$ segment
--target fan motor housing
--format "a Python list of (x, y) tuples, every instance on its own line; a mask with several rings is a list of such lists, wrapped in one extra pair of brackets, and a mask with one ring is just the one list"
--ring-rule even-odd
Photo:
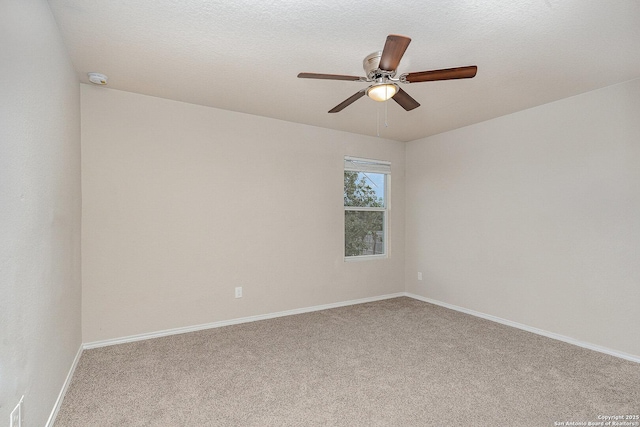
[(375, 80), (383, 76), (390, 77), (394, 77), (397, 72), (394, 70), (390, 72), (388, 71), (383, 71), (379, 69), (379, 65), (382, 54), (382, 51), (376, 51), (365, 57), (363, 61), (363, 68), (368, 79)]

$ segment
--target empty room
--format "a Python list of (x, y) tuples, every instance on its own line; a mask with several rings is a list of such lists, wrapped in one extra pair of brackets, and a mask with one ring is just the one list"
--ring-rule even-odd
[(631, 0), (605, 2), (573, 0), (482, 1), (250, 1), (188, 0), (180, 1), (0, 0), (0, 427), (179, 426), (640, 426), (640, 2)]

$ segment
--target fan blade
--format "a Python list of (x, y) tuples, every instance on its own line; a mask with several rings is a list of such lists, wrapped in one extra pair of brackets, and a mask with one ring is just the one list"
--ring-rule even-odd
[(407, 111), (410, 111), (420, 106), (420, 104), (406, 92), (402, 89), (398, 87), (398, 91), (393, 97), (394, 101), (395, 101), (402, 107)]
[(392, 34), (388, 36), (380, 59), (379, 66), (380, 70), (391, 71), (396, 70), (411, 40), (410, 38), (405, 36)]
[(322, 79), (334, 80), (357, 81), (363, 80), (366, 81), (364, 78), (356, 76), (341, 75), (329, 74), (307, 73), (299, 73), (297, 77), (299, 78)]
[(360, 98), (365, 95), (366, 91), (366, 89), (364, 89), (356, 93), (329, 111), (327, 112), (331, 113), (335, 113), (339, 112)]
[(468, 66), (466, 67), (461, 67), (428, 71), (416, 72), (405, 74), (401, 77), (401, 81), (403, 77), (406, 82), (412, 83), (443, 80), (471, 78), (475, 76), (477, 71), (477, 66)]

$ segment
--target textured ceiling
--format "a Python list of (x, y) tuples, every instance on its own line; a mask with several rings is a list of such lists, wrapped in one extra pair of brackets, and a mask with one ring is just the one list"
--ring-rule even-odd
[[(460, 0), (453, 2), (434, 0), (359, 1), (353, 0), (228, 0), (50, 0), (51, 6), (81, 81), (88, 82), (86, 72), (96, 71), (108, 75), (111, 88), (367, 135), (376, 135), (401, 141), (412, 140), (485, 120), (591, 90), (640, 77), (640, 0), (534, 0), (506, 1)], [(363, 75), (362, 62), (365, 56), (382, 48), (388, 33), (408, 35), (412, 40), (398, 69), (398, 73), (473, 65), (478, 65), (478, 75), (473, 79), (418, 83), (401, 86), (422, 105), (409, 113), (394, 102), (377, 103), (365, 97), (335, 115), (326, 112), (368, 84), (362, 82), (296, 79), (299, 72)]]

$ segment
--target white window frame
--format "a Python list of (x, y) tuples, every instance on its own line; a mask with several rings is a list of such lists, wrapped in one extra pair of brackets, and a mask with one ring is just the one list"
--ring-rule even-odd
[[(385, 161), (346, 156), (344, 158), (344, 172), (348, 171), (357, 172), (365, 172), (384, 174), (384, 207), (352, 207), (344, 206), (343, 223), (343, 239), (346, 239), (344, 218), (347, 211), (376, 211), (383, 212), (383, 245), (384, 253), (375, 255), (358, 255), (348, 256), (344, 254), (344, 262), (363, 261), (381, 259), (385, 259), (389, 257), (389, 229), (388, 225), (389, 221), (390, 203), (391, 162)], [(343, 243), (343, 251), (345, 246)]]

